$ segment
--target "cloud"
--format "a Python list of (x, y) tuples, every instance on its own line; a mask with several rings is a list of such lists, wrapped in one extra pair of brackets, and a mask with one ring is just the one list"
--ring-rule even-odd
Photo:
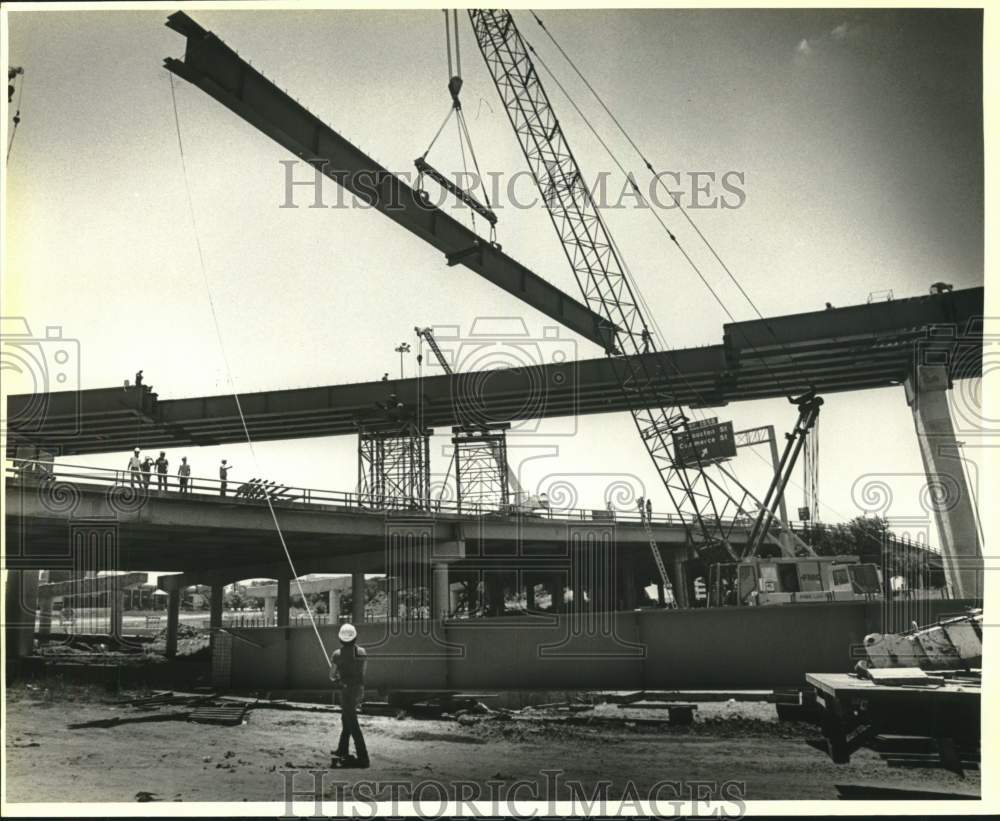
[(804, 55), (809, 55), (812, 51), (809, 41), (806, 39), (802, 39), (799, 43), (796, 48), (796, 53)]
[(830, 33), (833, 38), (837, 40), (842, 40), (847, 37), (849, 29), (848, 23), (845, 21), (832, 29)]

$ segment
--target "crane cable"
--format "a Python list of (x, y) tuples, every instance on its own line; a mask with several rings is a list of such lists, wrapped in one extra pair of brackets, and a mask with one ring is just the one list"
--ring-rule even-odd
[[(645, 200), (629, 175), (593, 125), (580, 108), (564, 86), (529, 42), (525, 39), (526, 46), (573, 107), (591, 132), (632, 185), (641, 200)], [(624, 274), (632, 285), (632, 292), (645, 311), (642, 324), (651, 324), (666, 351), (671, 349), (642, 291), (637, 286), (635, 277), (610, 230), (607, 235), (613, 251), (622, 266)], [(706, 287), (732, 321), (736, 321), (727, 307), (709, 283), (697, 265), (663, 221), (661, 217), (653, 211), (656, 218)], [(691, 383), (685, 374), (675, 364), (674, 369), (681, 380), (699, 399), (699, 404), (704, 404), (704, 397)], [(734, 499), (736, 494), (730, 491), (725, 471), (719, 471), (719, 477), (729, 496)], [(761, 359), (762, 364), (777, 384), (784, 388), (784, 384), (771, 369), (765, 360)], [(703, 418), (699, 411), (688, 408), (696, 418)], [(736, 474), (735, 467), (731, 473)]]
[[(492, 210), (492, 206), (484, 177), (481, 171), (469, 129), (459, 99), (459, 93), (462, 86), (462, 76), (459, 29), (456, 10), (452, 10), (454, 21), (454, 35), (452, 35), (452, 21), (448, 10), (444, 10), (446, 33), (446, 47), (448, 70), (448, 85), (452, 98), (452, 104), (447, 114), (420, 159), (424, 161), (454, 114), (457, 123), (458, 141), (461, 154), (464, 179), (470, 176), (466, 154), (466, 143), (475, 171), (475, 177), (478, 185), (474, 185), (469, 189), (459, 186), (467, 192), (481, 189), (482, 197), (488, 210)], [(471, 217), (473, 230), (476, 231), (476, 218), (473, 210)], [(495, 226), (491, 226), (491, 240), (495, 240)], [(452, 57), (452, 43), (453, 39), (455, 56), (454, 63)], [(418, 178), (418, 190), (422, 179)]]
[[(734, 284), (758, 317), (764, 322), (765, 326), (799, 373), (802, 375), (794, 359), (738, 279), (692, 218), (677, 196), (664, 185), (661, 173), (656, 170), (600, 95), (533, 10), (529, 10), (535, 20), (607, 114), (648, 170), (657, 184), (666, 191), (687, 221)], [(637, 194), (641, 195), (633, 182), (633, 186)], [(671, 239), (677, 242), (671, 234)]]
[[(624, 176), (637, 197), (649, 210), (662, 228), (732, 323), (738, 324), (737, 320), (719, 295), (709, 282), (700, 268), (654, 208), (652, 208), (631, 176), (565, 87), (552, 71), (530, 43), (525, 39), (527, 48), (553, 81)], [(633, 291), (638, 294), (637, 298), (647, 309), (648, 318), (644, 316), (644, 323), (648, 321), (654, 327), (661, 340), (665, 339), (655, 320), (654, 316), (635, 284), (634, 276), (629, 274), (633, 287)], [(760, 362), (768, 374), (781, 389), (787, 392), (787, 384), (773, 370), (765, 358), (761, 357)], [(741, 333), (751, 349), (757, 352), (756, 348), (741, 329)], [(627, 268), (619, 253), (619, 258), (625, 268)]]
[[(233, 395), (243, 431), (257, 472), (260, 472), (257, 457), (236, 387), (223, 339), (205, 263), (204, 256), (196, 221), (183, 146), (174, 82), (172, 73), (168, 73), (174, 116), (189, 212), (203, 280), (216, 333), (227, 376)], [(265, 494), (265, 499), (288, 565), (301, 597), (317, 640), (328, 666), (332, 664), (330, 657), (319, 631), (317, 623), (301, 583), (269, 494)]]
[[(525, 39), (527, 48), (553, 81), (621, 172), (639, 200), (649, 208), (654, 217), (716, 301), (733, 323), (737, 325), (737, 320), (716, 291), (709, 283), (699, 267), (656, 211), (651, 207), (632, 177), (626, 170), (592, 123), (562, 83), (530, 43)], [(640, 290), (635, 285), (635, 278), (613, 238), (609, 234), (609, 238), (626, 274), (632, 283), (637, 300), (645, 308), (649, 323), (653, 326), (665, 347), (669, 348), (655, 318)], [(571, 65), (623, 132), (623, 128), (576, 66), (547, 30), (533, 11), (533, 15), (559, 50)], [(741, 286), (737, 283), (740, 289), (793, 365), (800, 376), (805, 377), (784, 345), (777, 337), (773, 330)], [(776, 374), (762, 355), (759, 360), (776, 385), (785, 391), (789, 390), (787, 383)], [(668, 191), (672, 198), (705, 243), (709, 244), (707, 240), (673, 193)], [(720, 478), (729, 495), (734, 496), (729, 490), (726, 472), (719, 470)], [(758, 354), (757, 349), (741, 329), (740, 333), (753, 351)], [(754, 451), (755, 455), (763, 462), (767, 463), (766, 459)], [(690, 382), (681, 374), (682, 380), (691, 388)], [(726, 266), (727, 273), (735, 281), (735, 277)], [(627, 137), (634, 148), (638, 149), (631, 139)], [(652, 165), (647, 162), (647, 166), (652, 169)], [(805, 378), (806, 385), (811, 383)], [(732, 469), (735, 478), (736, 470)], [(663, 181), (657, 178), (661, 185)]]
[[(648, 170), (657, 184), (666, 191), (692, 228), (729, 277), (792, 364), (800, 377), (805, 377), (801, 369), (738, 279), (692, 218), (677, 196), (664, 185), (661, 174), (657, 171), (601, 96), (533, 9), (529, 11), (536, 22), (603, 109)], [(532, 53), (554, 81), (631, 185), (633, 190), (641, 200), (645, 199), (630, 176), (566, 90), (533, 48)], [(675, 237), (654, 209), (650, 208), (658, 222), (695, 270), (712, 295), (735, 324), (736, 320), (690, 259)], [(818, 477), (815, 482), (804, 482), (803, 491), (818, 496)], [(762, 357), (761, 362), (772, 377), (785, 390), (786, 384), (778, 378)], [(653, 314), (649, 313), (651, 321), (662, 341), (663, 336), (658, 327)], [(767, 463), (766, 458), (752, 449), (753, 454), (761, 461)], [(818, 474), (818, 451), (814, 455)], [(756, 354), (757, 348), (751, 343), (750, 347)], [(818, 511), (819, 501), (813, 502)], [(804, 379), (806, 384), (810, 384), (812, 380)]]

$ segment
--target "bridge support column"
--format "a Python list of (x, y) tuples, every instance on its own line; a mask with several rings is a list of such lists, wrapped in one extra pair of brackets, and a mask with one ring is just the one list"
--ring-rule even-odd
[(354, 571), (352, 574), (352, 612), (351, 616), (353, 624), (358, 625), (364, 624), (365, 619), (365, 574), (361, 571)]
[(386, 576), (387, 610), (387, 618), (391, 620), (395, 620), (399, 619), (401, 586), (402, 582), (400, 577), (396, 576)]
[(328, 620), (330, 624), (335, 625), (339, 623), (341, 604), (339, 591), (331, 589), (328, 593)]
[(479, 572), (474, 572), (463, 574), (464, 581), (467, 587), (467, 596), (466, 607), (471, 618), (480, 607)]
[(112, 583), (108, 592), (109, 604), (109, 634), (113, 637), (121, 638), (123, 632), (123, 622), (125, 598), (125, 591), (118, 589), (117, 585)]
[(5, 620), (4, 624), (6, 655), (8, 675), (19, 671), (19, 661), (32, 653), (35, 628), (35, 609), (37, 597), (38, 572), (31, 570), (8, 570), (5, 591)]
[(177, 647), (181, 595), (180, 588), (173, 588), (168, 590), (167, 613), (167, 628), (165, 653), (167, 657), (176, 657)]
[(588, 593), (589, 605), (588, 609), (594, 612), (599, 612), (612, 611), (614, 608), (614, 602), (609, 595), (609, 591), (607, 582), (599, 578), (594, 580), (587, 592)]
[(561, 613), (565, 611), (565, 595), (562, 575), (558, 573), (554, 573), (551, 578), (549, 584), (551, 595), (551, 612)]
[[(983, 597), (983, 567), (982, 552), (972, 499), (962, 466), (947, 398), (950, 381), (947, 367), (943, 365), (918, 365), (904, 383), (907, 402), (911, 409), (927, 481), (929, 488), (941, 488), (941, 503), (933, 506), (948, 587), (953, 597), (979, 599)], [(932, 504), (936, 494), (931, 493)]]
[(210, 600), (210, 629), (215, 630), (222, 628), (223, 616), (224, 594), (225, 586), (221, 584), (216, 584), (211, 587)]
[(688, 585), (687, 584), (686, 572), (683, 559), (678, 557), (673, 560), (673, 569), (672, 590), (678, 608), (685, 608), (689, 607)]
[(435, 619), (446, 619), (450, 614), (451, 609), (450, 578), (448, 564), (444, 562), (434, 563), (432, 570), (431, 617)]
[(502, 616), (505, 611), (505, 585), (506, 577), (504, 573), (487, 571), (483, 575), (483, 597), (487, 616)]
[(288, 627), (290, 622), (289, 614), (290, 612), (290, 584), (291, 580), (289, 576), (283, 575), (276, 580), (277, 586), (277, 613), (276, 615), (278, 627)]
[(536, 601), (535, 590), (537, 578), (532, 574), (525, 574), (524, 579), (526, 598), (526, 608), (529, 610), (536, 610)]
[(39, 636), (46, 636), (51, 633), (52, 617), (53, 597), (48, 595), (39, 595), (38, 606), (39, 606), (38, 631)]

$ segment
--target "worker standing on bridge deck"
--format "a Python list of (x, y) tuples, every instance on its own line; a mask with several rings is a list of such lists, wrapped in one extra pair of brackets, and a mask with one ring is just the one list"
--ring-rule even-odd
[(186, 457), (182, 457), (181, 462), (178, 468), (179, 482), (179, 493), (190, 493), (189, 482), (189, 478), (191, 473), (191, 469)]
[(155, 462), (157, 477), (157, 489), (162, 492), (168, 490), (168, 468), (169, 462), (165, 455), (165, 452), (161, 451)]
[[(352, 624), (346, 623), (340, 627), (338, 637), (342, 646), (332, 654), (330, 678), (340, 687), (342, 727), (339, 741), (334, 757), (339, 760), (339, 766), (365, 768), (369, 767), (368, 752), (357, 716), (358, 708), (363, 699), (365, 670), (367, 662), (367, 652), (356, 644), (357, 630)], [(354, 741), (356, 757), (349, 757), (349, 742), (352, 737)], [(336, 759), (332, 765), (338, 766)]]
[(140, 474), (141, 470), (140, 449), (136, 447), (132, 456), (130, 456), (128, 463), (128, 468), (130, 475), (130, 487), (141, 486), (141, 478)]
[(148, 456), (142, 461), (141, 466), (143, 488), (148, 491), (150, 485), (153, 459)]
[(652, 522), (652, 507), (651, 500), (647, 498), (645, 502), (646, 512), (646, 517), (648, 521)]
[(227, 465), (227, 460), (222, 458), (219, 470), (220, 488), (220, 496), (224, 497), (226, 496), (228, 473), (232, 465)]

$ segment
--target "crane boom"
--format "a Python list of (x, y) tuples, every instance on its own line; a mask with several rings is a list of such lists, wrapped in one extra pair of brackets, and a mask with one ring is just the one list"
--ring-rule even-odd
[(445, 373), (451, 376), (454, 372), (449, 362), (439, 347), (435, 338), (431, 327), (420, 328), (414, 327), (415, 332), (419, 338), (423, 338), (428, 344)]
[(653, 350), (652, 337), (619, 253), (588, 188), (531, 59), (530, 49), (507, 10), (469, 9), (469, 16), (479, 46), (587, 305), (615, 327), (613, 342), (605, 347), (640, 435), (697, 552), (708, 561), (731, 560), (737, 557), (729, 542), (733, 527), (756, 518), (744, 506), (761, 507), (746, 490), (738, 500), (706, 471), (697, 455), (694, 463), (677, 460), (672, 448), (675, 434), (683, 438), (688, 434), (688, 419), (669, 391), (658, 386), (664, 379), (669, 387), (671, 377), (641, 354)]

